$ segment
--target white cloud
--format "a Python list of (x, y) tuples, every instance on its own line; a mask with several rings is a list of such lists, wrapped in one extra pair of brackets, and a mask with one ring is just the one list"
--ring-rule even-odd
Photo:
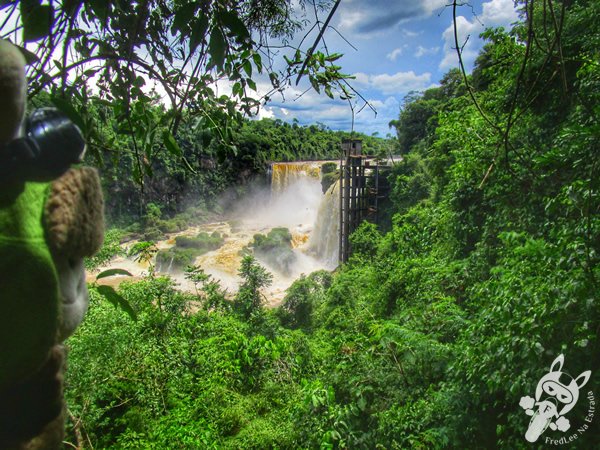
[[(296, 118), (301, 125), (307, 125), (321, 122), (335, 130), (350, 130), (352, 123), (352, 111), (347, 102), (339, 100), (333, 100), (324, 95), (320, 95), (311, 90), (298, 97), (303, 91), (303, 87), (294, 87), (287, 89), (284, 102), (279, 96), (275, 96), (271, 102), (261, 108), (258, 119), (263, 118), (280, 119), (290, 123)], [(383, 97), (375, 95), (371, 97), (367, 97), (372, 106), (378, 111), (376, 116), (370, 108), (363, 108), (361, 112), (356, 114), (354, 120), (354, 130), (368, 134), (379, 132), (383, 137), (389, 132), (388, 125), (390, 120), (397, 118), (400, 106), (399, 100), (402, 96), (390, 95)], [(377, 76), (362, 74), (371, 87), (371, 80)]]
[(367, 87), (369, 84), (369, 75), (366, 74), (361, 72), (353, 73), (354, 79), (352, 80), (352, 84), (364, 87)]
[[(507, 28), (519, 18), (512, 0), (491, 0), (482, 4), (482, 14), (478, 17), (469, 20), (463, 16), (457, 16), (457, 32), (459, 45), (462, 49), (462, 57), (466, 66), (470, 67), (473, 63), (483, 43), (476, 37), (487, 28), (503, 26)], [(444, 41), (444, 55), (439, 65), (440, 69), (445, 70), (458, 65), (458, 59), (456, 53), (453, 23), (443, 32), (442, 37)]]
[(504, 26), (509, 25), (518, 19), (513, 0), (493, 0), (482, 4), (483, 10), (481, 20), (486, 27), (495, 26)]
[(441, 9), (446, 4), (446, 0), (405, 1), (375, 0), (366, 1), (361, 0), (346, 0), (340, 4), (339, 17), (339, 26), (343, 31), (366, 35), (376, 35), (403, 22), (419, 17), (428, 17), (435, 11)]
[(347, 30), (353, 30), (361, 21), (362, 16), (361, 13), (355, 10), (348, 10), (340, 13), (340, 28)]
[(402, 48), (396, 48), (386, 55), (386, 58), (390, 60), (391, 61), (395, 61), (399, 55), (400, 56), (402, 53)]
[(409, 30), (404, 29), (402, 32), (406, 37), (416, 37), (422, 34), (424, 32), (422, 31), (416, 32)]
[(438, 53), (440, 49), (440, 47), (438, 46), (427, 48), (420, 45), (419, 45), (414, 55), (415, 57), (419, 58), (426, 55), (433, 55)]
[(257, 115), (256, 118), (260, 120), (261, 119), (266, 119), (264, 118), (272, 119), (275, 117), (275, 113), (271, 107), (267, 106), (261, 106)]
[(405, 94), (411, 91), (418, 91), (423, 90), (431, 86), (431, 73), (427, 72), (419, 75), (415, 74), (414, 71), (398, 72), (392, 75), (386, 74), (381, 74), (370, 76), (370, 83), (371, 87), (387, 95), (397, 94), (395, 95)]
[(380, 74), (368, 74), (361, 72), (353, 74), (355, 78), (351, 83), (356, 87), (364, 89), (374, 89), (386, 95), (403, 95), (411, 91), (420, 91), (432, 87), (431, 78), (431, 73), (427, 72), (418, 75), (412, 70), (407, 72), (398, 72), (391, 75), (386, 73)]

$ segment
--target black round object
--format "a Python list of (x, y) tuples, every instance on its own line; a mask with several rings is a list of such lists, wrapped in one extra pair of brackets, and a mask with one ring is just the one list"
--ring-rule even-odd
[(26, 120), (26, 139), (32, 148), (35, 155), (33, 166), (34, 177), (40, 176), (44, 178), (49, 177), (57, 177), (66, 171), (72, 164), (81, 162), (85, 148), (85, 141), (81, 130), (61, 112), (54, 108), (43, 108), (35, 110)]

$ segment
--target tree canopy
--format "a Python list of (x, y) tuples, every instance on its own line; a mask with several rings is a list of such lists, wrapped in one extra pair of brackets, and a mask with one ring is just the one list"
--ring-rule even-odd
[[(7, 15), (0, 27), (0, 35), (21, 46), (29, 57), (29, 95), (34, 100), (46, 94), (42, 101), (50, 102), (69, 115), (86, 135), (90, 155), (101, 165), (108, 152), (120, 157), (128, 153), (134, 158), (133, 177), (143, 190), (146, 178), (151, 175), (154, 158), (166, 151), (180, 158), (182, 166), (191, 169), (179, 144), (180, 131), (183, 125), (218, 139), (221, 159), (237, 156), (237, 149), (231, 142), (231, 125), (243, 116), (255, 114), (259, 105), (287, 86), (293, 77), (305, 75), (315, 89), (325, 89), (327, 94), (333, 96), (332, 87), (337, 84), (341, 96), (347, 98), (352, 94), (342, 82), (346, 77), (334, 63), (340, 54), (325, 55), (316, 48), (320, 38), (308, 49), (297, 48), (290, 43), (295, 34), (305, 29), (308, 13), (321, 25), (319, 14), (325, 15), (335, 3), (330, 1), (248, 0), (176, 1), (153, 0), (134, 2), (113, 0), (105, 1), (70, 1), (43, 3), (39, 0), (0, 2), (0, 8)], [(270, 90), (257, 92), (257, 82), (263, 74), (270, 85)], [(105, 130), (106, 117), (111, 117), (112, 130)], [(283, 53), (287, 63), (276, 66)]]

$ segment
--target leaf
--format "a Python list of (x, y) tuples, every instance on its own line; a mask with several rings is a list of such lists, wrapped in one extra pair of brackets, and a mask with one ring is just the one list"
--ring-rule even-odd
[(131, 273), (123, 269), (116, 268), (114, 269), (110, 269), (102, 272), (96, 276), (96, 280), (116, 275), (120, 275), (133, 276)]
[(312, 86), (314, 90), (318, 93), (320, 93), (320, 87), (318, 82), (316, 78), (311, 76), (310, 75), (309, 79)]
[(188, 3), (184, 5), (176, 11), (175, 16), (171, 30), (172, 35), (175, 36), (177, 31), (183, 31), (184, 26), (194, 18), (197, 7), (197, 5), (194, 1), (193, 3)]
[(189, 40), (190, 52), (193, 52), (204, 39), (208, 28), (209, 23), (207, 15), (201, 15), (195, 22), (192, 27), (191, 35)]
[(339, 53), (333, 53), (325, 58), (325, 60), (329, 62), (333, 62), (337, 60), (343, 56), (343, 54)]
[(360, 410), (363, 411), (365, 410), (367, 403), (365, 399), (361, 396), (358, 401), (357, 404)]
[(54, 11), (51, 5), (40, 5), (40, 1), (31, 0), (21, 2), (21, 14), (23, 26), (23, 38), (25, 42), (32, 42), (44, 38), (50, 34), (54, 18)]
[(258, 72), (261, 73), (262, 71), (262, 61), (261, 57), (258, 53), (254, 53), (252, 57)]
[(133, 86), (138, 87), (142, 87), (144, 86), (146, 82), (144, 78), (141, 76), (137, 76), (133, 83)]
[(325, 91), (326, 95), (332, 99), (334, 98), (334, 96), (333, 94), (330, 86), (326, 86), (325, 89)]
[(175, 156), (181, 157), (183, 156), (183, 152), (172, 134), (167, 130), (163, 134), (163, 142), (169, 152)]
[(90, 0), (88, 4), (96, 17), (101, 20), (102, 23), (106, 23), (108, 19), (110, 2), (103, 0)]
[(252, 90), (256, 91), (257, 89), (256, 83), (251, 79), (249, 77), (246, 81), (248, 85)]
[(241, 96), (243, 92), (240, 82), (237, 82), (233, 84), (232, 89), (232, 94), (235, 96)]
[(81, 7), (83, 3), (83, 0), (64, 0), (63, 3), (63, 10), (67, 12), (70, 17), (74, 17)]
[(247, 61), (244, 61), (243, 66), (242, 66), (248, 77), (251, 77), (252, 75), (252, 65), (249, 60), (245, 60)]
[(116, 292), (113, 287), (107, 286), (96, 286), (96, 291), (112, 304), (116, 307), (119, 307), (125, 312), (129, 315), (132, 320), (137, 321), (137, 315), (135, 311), (132, 307), (129, 302)]
[(238, 15), (233, 12), (224, 10), (217, 13), (217, 18), (232, 32), (241, 40), (245, 40), (249, 38), (250, 34), (246, 26), (243, 22)]
[(218, 28), (214, 28), (211, 32), (209, 46), (209, 53), (211, 57), (213, 63), (218, 69), (222, 69), (224, 64), (226, 48), (226, 42), (220, 29)]

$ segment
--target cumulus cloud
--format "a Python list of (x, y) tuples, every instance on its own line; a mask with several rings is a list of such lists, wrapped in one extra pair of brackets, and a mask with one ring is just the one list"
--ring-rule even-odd
[(415, 57), (419, 58), (426, 55), (433, 55), (438, 53), (440, 49), (440, 47), (438, 46), (427, 48), (420, 45), (419, 45), (416, 50), (414, 54)]
[(264, 119), (266, 118), (271, 119), (275, 118), (275, 112), (274, 112), (272, 107), (266, 106), (261, 106), (256, 117), (258, 119)]
[[(419, 74), (412, 71), (389, 74), (385, 73), (379, 74), (355, 73), (352, 85), (359, 90), (369, 99), (369, 103), (377, 110), (376, 116), (370, 108), (363, 108), (354, 118), (354, 130), (370, 134), (377, 132), (384, 137), (389, 131), (388, 124), (391, 120), (397, 118), (401, 99), (411, 91), (420, 91), (435, 86), (431, 80), (432, 75), (428, 72)], [(287, 89), (284, 98), (276, 94), (267, 105), (262, 107), (257, 118), (280, 119), (289, 122), (296, 118), (301, 125), (313, 124), (317, 122), (323, 122), (332, 129), (350, 130), (352, 125), (352, 111), (347, 102), (321, 95), (312, 90), (304, 92), (305, 87), (299, 86), (293, 86)], [(266, 90), (268, 84), (258, 83), (259, 91)]]
[(418, 91), (426, 89), (431, 86), (431, 73), (428, 72), (418, 75), (413, 71), (406, 72), (398, 72), (392, 75), (386, 74), (381, 74), (370, 76), (370, 83), (371, 87), (387, 95), (396, 94), (396, 95), (405, 94), (411, 91)]
[(380, 74), (367, 74), (360, 72), (353, 74), (354, 77), (353, 84), (357, 87), (365, 89), (374, 89), (386, 95), (403, 95), (411, 91), (421, 91), (433, 86), (431, 82), (431, 73), (426, 72), (419, 75), (412, 71), (406, 72), (399, 72), (390, 75), (386, 73)]
[(418, 36), (423, 33), (423, 31), (417, 32), (405, 29), (401, 32), (407, 37), (414, 37)]
[[(482, 14), (478, 17), (470, 20), (461, 15), (456, 17), (458, 41), (462, 49), (462, 56), (466, 66), (472, 65), (483, 43), (476, 37), (487, 28), (494, 27), (508, 27), (519, 18), (512, 0), (491, 0), (482, 4)], [(442, 34), (444, 45), (444, 55), (439, 65), (440, 69), (444, 70), (458, 65), (458, 59), (456, 53), (454, 38), (454, 30), (452, 22)]]
[(399, 55), (400, 56), (402, 53), (402, 48), (396, 48), (386, 55), (386, 58), (390, 60), (391, 61), (395, 61)]
[[(320, 121), (335, 130), (350, 130), (352, 126), (352, 111), (347, 102), (337, 99), (333, 100), (324, 95), (320, 95), (312, 90), (303, 93), (302, 87), (292, 87), (287, 90), (284, 99), (277, 95), (266, 105), (262, 106), (256, 119), (268, 118), (273, 119), (280, 119), (290, 123), (295, 119), (302, 125), (309, 125)], [(354, 130), (368, 134), (377, 132), (383, 137), (389, 132), (388, 125), (390, 120), (397, 118), (400, 106), (399, 95), (389, 95), (383, 96), (375, 95), (368, 98), (370, 103), (378, 111), (376, 116), (370, 108), (364, 108), (354, 116)], [(363, 88), (373, 87), (373, 81), (377, 76), (362, 74), (361, 79), (366, 80), (367, 85)], [(389, 74), (388, 77), (395, 78)]]
[(432, 13), (445, 5), (445, 0), (403, 1), (375, 0), (366, 1), (362, 0), (346, 0), (340, 4), (339, 18), (339, 25), (344, 31), (361, 34), (370, 34), (386, 30), (412, 18), (430, 16)]
[[(434, 86), (431, 72), (417, 73), (413, 71), (392, 73), (382, 73), (376, 74), (359, 72), (353, 74), (355, 78), (350, 83), (365, 96), (377, 111), (376, 116), (370, 108), (364, 108), (354, 116), (354, 130), (368, 134), (378, 132), (382, 137), (390, 132), (388, 125), (390, 121), (397, 118), (402, 98), (411, 91), (420, 91)], [(285, 92), (283, 96), (279, 94), (272, 95), (270, 101), (261, 107), (256, 118), (280, 119), (291, 123), (295, 118), (302, 125), (307, 125), (322, 122), (332, 129), (337, 130), (350, 130), (352, 126), (352, 111), (347, 102), (337, 99), (331, 99), (325, 95), (319, 94), (313, 90), (306, 90), (309, 85), (307, 80), (303, 79), (299, 86), (291, 85)], [(266, 75), (260, 75), (257, 80), (257, 92), (254, 97), (259, 98), (269, 92), (271, 87)], [(363, 102), (359, 101), (359, 106), (354, 111), (359, 110)]]
[(361, 87), (368, 87), (369, 85), (369, 75), (366, 74), (361, 72), (360, 72), (353, 74), (354, 79), (352, 80), (352, 84)]

